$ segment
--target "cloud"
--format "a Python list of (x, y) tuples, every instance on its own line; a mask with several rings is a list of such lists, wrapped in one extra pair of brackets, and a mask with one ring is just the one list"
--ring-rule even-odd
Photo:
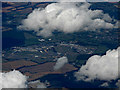
[(109, 50), (105, 53), (107, 54), (102, 56), (96, 55), (95, 55), (89, 58), (85, 65), (82, 66), (79, 71), (74, 74), (77, 80), (81, 80), (88, 81), (95, 80), (95, 79), (107, 81), (116, 80), (118, 77), (118, 58), (120, 55), (118, 52), (119, 49), (120, 51), (120, 47), (119, 47), (115, 50), (116, 49), (112, 50)]
[(30, 87), (37, 88), (46, 88), (47, 87), (46, 84), (43, 83), (38, 80), (37, 81), (33, 81), (29, 82), (27, 81), (28, 77), (24, 75), (20, 72), (16, 70), (15, 70), (5, 73), (1, 73), (0, 71), (0, 89), (5, 88), (26, 88)]
[(27, 86), (26, 81), (27, 83), (27, 77), (20, 72), (15, 70), (5, 73), (1, 73), (0, 71), (0, 81), (1, 79), (0, 86), (1, 86), (0, 89), (5, 88), (26, 88)]
[(112, 20), (113, 20), (108, 14), (104, 14), (102, 10), (93, 10), (89, 9), (90, 5), (89, 3), (82, 3), (84, 4), (76, 3), (65, 3), (62, 2), (58, 3), (53, 3), (48, 5), (44, 8), (40, 8), (33, 10), (33, 12), (28, 15), (26, 19), (23, 20), (20, 26), (18, 26), (18, 29), (23, 30), (30, 31), (34, 31), (39, 36), (48, 37), (52, 35), (52, 31), (53, 33), (55, 30), (66, 33), (71, 33), (81, 31), (93, 31), (103, 29), (110, 29), (115, 27), (115, 24), (112, 24)]
[(116, 84), (117, 87), (120, 88), (120, 80), (118, 80), (118, 82)]
[(63, 67), (67, 62), (68, 64), (68, 60), (67, 57), (63, 56), (64, 57), (59, 58), (56, 63), (54, 67), (54, 70), (58, 70)]
[(106, 82), (100, 85), (102, 87), (108, 87), (109, 86), (108, 82)]
[(32, 81), (27, 84), (29, 85), (33, 88), (47, 88), (47, 86), (43, 83), (38, 80), (34, 81)]
[(59, 2), (86, 2), (86, 0), (56, 0)]

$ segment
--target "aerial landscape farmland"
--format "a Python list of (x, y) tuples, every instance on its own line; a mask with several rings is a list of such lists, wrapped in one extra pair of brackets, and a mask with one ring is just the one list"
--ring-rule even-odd
[[(2, 59), (2, 72), (8, 72), (12, 70), (18, 70), (23, 74), (29, 77), (28, 80), (29, 84), (27, 86), (36, 88), (36, 84), (30, 83), (39, 80), (43, 83), (47, 84), (47, 88), (82, 88), (109, 87), (116, 88), (117, 86), (115, 83), (119, 80), (117, 79), (112, 82), (108, 82), (106, 85), (106, 80), (100, 81), (98, 77), (96, 81), (96, 79), (91, 82), (79, 81), (79, 79), (75, 73), (80, 71), (79, 70), (83, 65), (87, 65), (87, 60), (94, 55), (99, 55), (101, 56), (106, 54), (106, 51), (116, 49), (119, 47), (119, 28), (114, 27), (120, 19), (118, 15), (120, 7), (118, 2), (114, 3), (102, 2), (94, 2), (88, 3), (92, 5), (82, 3), (78, 3), (74, 5), (75, 4), (67, 3), (66, 5), (62, 4), (55, 4), (51, 2), (2, 2)], [(61, 12), (65, 10), (60, 8), (65, 8), (66, 11), (73, 6), (72, 9), (76, 11), (78, 15), (80, 9), (82, 13), (86, 12), (90, 14), (87, 15), (91, 15), (90, 18), (86, 16), (85, 18), (92, 19), (96, 19), (96, 21), (91, 20), (90, 23), (86, 20), (83, 20), (83, 27), (80, 23), (77, 28), (77, 24), (73, 25), (69, 23), (75, 20), (69, 19), (72, 21), (63, 21), (65, 22), (64, 26), (58, 19), (59, 16), (55, 16), (58, 18), (51, 22), (51, 18), (53, 19), (51, 12), (56, 15), (64, 14), (62, 16), (69, 15)], [(49, 6), (52, 5), (61, 10), (61, 11), (57, 12), (57, 10), (54, 12), (47, 10), (48, 9), (53, 8)], [(54, 67), (58, 64), (62, 66), (58, 66), (59, 69), (55, 70)], [(60, 20), (68, 20), (60, 17)], [(41, 20), (36, 21), (36, 17)], [(29, 23), (29, 20), (34, 23)], [(46, 12), (49, 13), (47, 17)], [(54, 25), (51, 23), (55, 21)], [(105, 25), (101, 24), (102, 21)], [(69, 4), (72, 6), (69, 8)], [(96, 14), (92, 16), (92, 13)], [(41, 22), (43, 24), (37, 24)], [(51, 14), (50, 19), (48, 18)], [(66, 27), (67, 25), (71, 28)], [(82, 6), (78, 8), (77, 6)], [(42, 15), (44, 17), (41, 19)], [(92, 23), (94, 25), (89, 25)], [(45, 21), (43, 20), (45, 17)], [(97, 27), (96, 22), (98, 25)], [(44, 14), (45, 11), (45, 16)], [(35, 18), (34, 16), (35, 13)], [(73, 16), (74, 18), (74, 13)]]

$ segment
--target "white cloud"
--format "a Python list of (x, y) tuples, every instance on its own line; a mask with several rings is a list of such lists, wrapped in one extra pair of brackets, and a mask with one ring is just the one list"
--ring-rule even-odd
[(116, 84), (117, 87), (120, 88), (120, 80), (118, 80), (118, 82)]
[(111, 23), (112, 19), (108, 14), (104, 14), (102, 10), (93, 10), (87, 9), (91, 6), (90, 5), (89, 3), (79, 4), (79, 5), (75, 3), (64, 3), (62, 2), (58, 3), (53, 3), (48, 5), (44, 8), (40, 8), (36, 9), (31, 13), (29, 14), (27, 18), (22, 21), (22, 25), (18, 26), (19, 29), (30, 31), (31, 30), (35, 32), (39, 37), (40, 35), (46, 37), (51, 36), (55, 29), (56, 30), (66, 33), (71, 33), (86, 30), (91, 30), (95, 31), (97, 29), (102, 29), (100, 28), (107, 29), (113, 28), (115, 27), (114, 24)]
[(32, 81), (28, 83), (30, 86), (35, 86), (32, 88), (47, 88), (47, 86), (43, 83), (38, 80), (36, 81)]
[(96, 55), (95, 55), (89, 58), (85, 65), (82, 66), (79, 71), (75, 73), (75, 78), (76, 76), (77, 80), (81, 80), (88, 81), (95, 80), (95, 79), (108, 81), (115, 80), (118, 78), (118, 58), (120, 55), (118, 52), (119, 49), (120, 51), (120, 47), (119, 46), (116, 50), (114, 49), (115, 50), (110, 50), (105, 53), (107, 54), (102, 56)]
[(108, 82), (106, 82), (100, 85), (102, 87), (108, 87), (109, 86)]
[(33, 81), (29, 82), (27, 81), (28, 77), (24, 75), (20, 72), (16, 70), (15, 70), (8, 72), (4, 73), (0, 72), (0, 89), (5, 88), (25, 88), (35, 86), (35, 88), (46, 88), (47, 87), (46, 84), (43, 83), (38, 80), (37, 81)]
[(68, 64), (68, 61), (67, 57), (64, 56), (64, 57), (59, 58), (56, 63), (54, 67), (54, 70), (58, 70), (63, 67), (67, 62)]
[(59, 2), (86, 2), (86, 0), (56, 0)]
[(26, 81), (27, 83), (27, 77), (25, 76), (21, 73), (18, 71), (14, 70), (6, 73), (1, 73), (0, 71), (0, 81), (1, 79), (0, 86), (1, 86), (0, 89), (5, 88), (26, 88), (27, 86)]

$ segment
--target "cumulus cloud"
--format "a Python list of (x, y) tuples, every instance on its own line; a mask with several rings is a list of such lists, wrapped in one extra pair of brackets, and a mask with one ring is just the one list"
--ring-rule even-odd
[(46, 88), (47, 87), (46, 84), (43, 83), (38, 80), (37, 81), (33, 81), (29, 82), (27, 81), (28, 77), (24, 75), (20, 72), (16, 70), (15, 70), (8, 72), (5, 73), (3, 72), (4, 73), (0, 72), (0, 89), (5, 88), (30, 88), (28, 87), (37, 88)]
[(85, 0), (56, 0), (59, 2), (88, 2)]
[(108, 87), (109, 86), (108, 82), (106, 82), (100, 85), (102, 87)]
[(119, 79), (116, 83), (116, 85), (119, 89), (120, 87), (120, 81)]
[(0, 81), (1, 79), (0, 86), (1, 86), (0, 89), (5, 88), (26, 88), (27, 86), (26, 81), (27, 83), (27, 77), (20, 72), (15, 70), (5, 73), (1, 73), (0, 71)]
[(77, 80), (81, 80), (88, 81), (95, 80), (95, 79), (107, 81), (116, 80), (118, 77), (118, 58), (120, 55), (118, 52), (120, 49), (120, 47), (119, 47), (115, 50), (116, 49), (112, 50), (109, 50), (105, 53), (107, 54), (102, 56), (96, 55), (95, 55), (89, 58), (85, 65), (82, 66), (79, 71), (75, 73), (75, 78), (76, 76)]
[(27, 18), (22, 21), (22, 25), (18, 26), (18, 29), (30, 31), (35, 31), (38, 36), (42, 36), (47, 37), (52, 35), (52, 31), (53, 33), (55, 30), (66, 33), (71, 33), (80, 31), (89, 30), (96, 31), (94, 30), (107, 29), (114, 28), (115, 26), (115, 24), (112, 24), (113, 19), (107, 14), (104, 14), (102, 10), (93, 10), (89, 9), (90, 5), (89, 3), (77, 4), (79, 3), (65, 3), (62, 2), (58, 3), (53, 3), (48, 5), (44, 8), (40, 8), (33, 10), (33, 12), (28, 15)]
[(43, 83), (38, 80), (34, 81), (32, 81), (28, 83), (29, 86), (33, 88), (47, 88), (47, 86)]
[(68, 60), (67, 57), (63, 56), (64, 57), (59, 58), (56, 63), (54, 67), (54, 70), (58, 70), (63, 67), (67, 62), (68, 64)]

